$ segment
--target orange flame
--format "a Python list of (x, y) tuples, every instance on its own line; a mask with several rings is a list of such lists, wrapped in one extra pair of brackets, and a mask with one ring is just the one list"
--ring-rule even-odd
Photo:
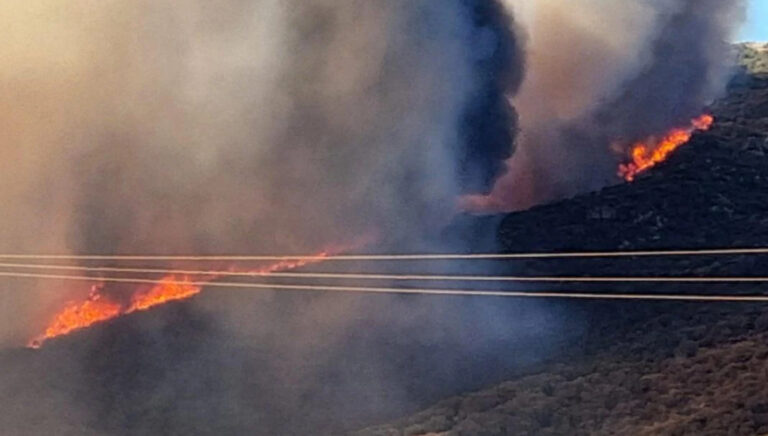
[(75, 330), (87, 327), (93, 324), (108, 320), (119, 315), (122, 309), (120, 304), (110, 300), (100, 293), (103, 288), (103, 284), (91, 286), (91, 291), (86, 300), (81, 303), (69, 302), (63, 310), (57, 315), (41, 335), (31, 341), (28, 345), (33, 348), (39, 348), (44, 340), (53, 337), (70, 333)]
[[(64, 309), (55, 316), (43, 333), (29, 342), (28, 346), (32, 348), (39, 348), (46, 340), (67, 334), (119, 316), (149, 309), (155, 306), (178, 300), (187, 299), (201, 292), (203, 285), (195, 283), (207, 283), (227, 274), (215, 273), (206, 276), (194, 278), (188, 276), (180, 277), (173, 275), (168, 275), (164, 277), (156, 284), (150, 287), (141, 287), (135, 291), (127, 305), (118, 301), (103, 293), (104, 284), (94, 285), (87, 299), (81, 303), (69, 302)], [(257, 275), (266, 275), (273, 272), (284, 271), (323, 261), (329, 254), (326, 250), (316, 255), (307, 258), (284, 260), (258, 268), (239, 270)], [(229, 271), (234, 271), (238, 268), (230, 268)], [(196, 282), (194, 283), (178, 283), (180, 282)]]
[[(172, 301), (184, 299), (191, 297), (201, 292), (202, 288), (200, 285), (181, 283), (177, 282), (188, 282), (194, 280), (189, 277), (185, 277), (179, 278), (173, 275), (170, 275), (165, 277), (157, 284), (146, 291), (139, 290), (132, 296), (130, 306), (123, 312), (127, 314), (137, 311), (147, 310), (152, 307)], [(201, 280), (202, 281), (209, 281), (215, 278), (213, 278)]]
[(657, 164), (666, 160), (672, 152), (690, 140), (694, 132), (709, 130), (714, 121), (714, 117), (708, 114), (704, 114), (692, 120), (690, 126), (683, 128), (677, 128), (670, 131), (660, 140), (652, 137), (633, 145), (630, 152), (631, 162), (620, 165), (618, 175), (627, 181), (632, 182), (638, 174), (643, 172), (651, 168)]

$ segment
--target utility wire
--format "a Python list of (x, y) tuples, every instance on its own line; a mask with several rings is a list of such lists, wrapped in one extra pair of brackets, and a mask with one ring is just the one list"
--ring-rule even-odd
[(165, 261), (254, 261), (322, 259), (326, 261), (388, 261), (411, 260), (493, 260), (516, 259), (586, 258), (615, 257), (685, 256), (741, 255), (768, 254), (768, 248), (755, 248), (699, 249), (677, 250), (615, 251), (571, 252), (541, 252), (517, 253), (443, 254), (439, 253), (427, 254), (375, 254), (369, 255), (359, 254), (341, 255), (321, 254), (299, 255), (79, 255), (57, 254), (0, 254), (0, 259), (78, 260), (82, 260)]
[(199, 276), (238, 277), (265, 277), (311, 279), (379, 280), (406, 281), (512, 282), (541, 282), (628, 283), (662, 283), (666, 282), (681, 283), (768, 283), (768, 277), (762, 276), (749, 277), (741, 276), (702, 277), (690, 276), (630, 276), (626, 277), (616, 276), (611, 277), (569, 276), (506, 276), (484, 275), (448, 275), (349, 273), (279, 272), (259, 272), (216, 270), (204, 270), (145, 268), (103, 267), (17, 263), (0, 263), (0, 268), (39, 269), (50, 270), (153, 274)]
[(89, 282), (105, 282), (139, 284), (156, 284), (160, 283), (185, 286), (199, 286), (227, 288), (287, 290), (345, 293), (386, 294), (406, 294), (444, 296), (462, 296), (485, 297), (557, 299), (628, 300), (681, 301), (698, 302), (768, 302), (768, 295), (712, 295), (607, 293), (531, 291), (508, 291), (457, 289), (411, 288), (391, 287), (341, 286), (279, 284), (226, 282), (218, 282), (132, 278), (103, 277), (9, 272), (0, 272), (0, 277), (82, 281)]

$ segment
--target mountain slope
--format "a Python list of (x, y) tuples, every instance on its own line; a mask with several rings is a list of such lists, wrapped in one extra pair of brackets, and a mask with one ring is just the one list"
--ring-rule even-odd
[[(765, 365), (768, 358), (768, 304), (744, 304), (571, 302), (566, 304), (589, 320), (590, 329), (563, 355), (529, 374), (472, 394), (448, 399), (413, 416), (384, 426), (368, 428), (355, 434), (362, 436), (439, 435), (453, 436), (597, 434), (736, 435), (768, 434), (768, 395)], [(726, 97), (711, 108), (717, 120), (711, 131), (697, 135), (664, 163), (637, 178), (634, 183), (615, 185), (599, 191), (504, 217), (498, 236), (506, 251), (533, 251), (768, 246), (768, 75), (743, 74), (733, 80)], [(670, 275), (765, 275), (768, 271), (768, 256), (704, 256), (660, 259), (650, 258), (532, 261), (514, 267), (529, 274)], [(762, 293), (761, 287), (730, 284), (706, 287), (677, 285), (673, 286), (603, 286), (596, 289), (654, 292)]]

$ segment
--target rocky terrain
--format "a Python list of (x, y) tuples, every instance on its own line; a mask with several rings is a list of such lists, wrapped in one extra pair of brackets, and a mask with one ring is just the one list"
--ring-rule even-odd
[[(768, 435), (768, 304), (642, 303), (591, 302), (568, 305), (589, 321), (590, 330), (569, 346), (567, 352), (533, 372), (471, 394), (450, 398), (405, 419), (354, 433), (359, 436), (436, 435), (449, 436), (540, 435)], [(768, 73), (765, 69), (768, 52), (763, 44), (744, 44), (740, 57), (746, 69), (731, 82), (727, 96), (711, 107), (717, 121), (711, 131), (698, 134), (667, 161), (639, 177), (634, 183), (616, 185), (597, 192), (507, 216), (500, 225), (499, 238), (507, 251), (533, 251), (688, 248), (768, 246)], [(680, 258), (639, 258), (551, 262), (533, 261), (515, 267), (530, 274), (582, 274), (586, 271), (602, 275), (765, 275), (768, 270), (768, 256), (708, 256)], [(612, 286), (604, 288), (616, 291), (723, 293), (766, 293), (762, 285), (675, 286)]]

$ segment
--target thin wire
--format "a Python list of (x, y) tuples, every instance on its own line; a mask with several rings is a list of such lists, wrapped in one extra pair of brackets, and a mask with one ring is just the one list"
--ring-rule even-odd
[(672, 250), (572, 252), (532, 253), (517, 253), (497, 254), (493, 253), (475, 254), (392, 254), (366, 255), (258, 255), (116, 255), (70, 255), (48, 254), (0, 254), (0, 259), (79, 260), (138, 260), (151, 261), (157, 260), (172, 261), (253, 261), (322, 259), (326, 261), (387, 261), (410, 260), (484, 260), (529, 259), (575, 258), (622, 257), (679, 256), (739, 255), (760, 254), (768, 254), (768, 248), (735, 248), (731, 249), (706, 249)]
[(638, 276), (618, 277), (549, 276), (504, 276), (482, 275), (440, 275), (406, 274), (337, 273), (287, 272), (259, 272), (212, 270), (198, 270), (151, 268), (96, 267), (60, 265), (7, 263), (0, 263), (0, 268), (40, 269), (49, 270), (104, 272), (180, 275), (195, 275), (229, 277), (265, 277), (319, 279), (380, 280), (405, 281), (448, 281), (513, 282), (550, 282), (619, 283), (623, 282), (632, 283), (657, 283), (662, 282), (685, 283), (757, 283), (768, 282), (768, 277), (759, 276), (751, 277), (692, 277), (688, 276), (682, 277), (659, 276), (649, 277)]
[(562, 292), (503, 291), (452, 289), (411, 288), (387, 287), (299, 285), (252, 283), (191, 281), (179, 280), (163, 280), (132, 278), (100, 277), (28, 273), (0, 272), (0, 276), (14, 278), (29, 278), (94, 282), (106, 282), (140, 284), (156, 284), (160, 283), (185, 286), (198, 286), (255, 289), (287, 290), (346, 293), (387, 294), (408, 294), (442, 296), (461, 296), (486, 297), (560, 299), (640, 300), (710, 302), (768, 302), (768, 295), (718, 295), (652, 294)]

